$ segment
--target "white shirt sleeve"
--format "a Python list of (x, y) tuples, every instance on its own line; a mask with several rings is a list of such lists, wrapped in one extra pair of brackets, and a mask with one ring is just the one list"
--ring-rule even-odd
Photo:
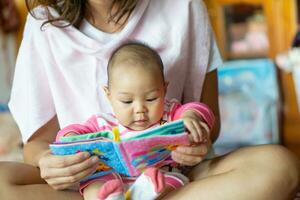
[(41, 55), (48, 55), (43, 51), (47, 51), (47, 42), (43, 36), (43, 32), (40, 28), (41, 23), (33, 18), (32, 16), (28, 15), (27, 21), (25, 26), (23, 40), (20, 47), (17, 59), (12, 90), (9, 105), (10, 110), (20, 129), (22, 136), (23, 142), (26, 142), (34, 132), (47, 122), (55, 115), (55, 111), (52, 98), (51, 91), (48, 84), (47, 76), (47, 72), (44, 67), (44, 62), (48, 61)]
[(213, 33), (212, 32), (211, 41), (211, 47), (212, 45), (210, 52), (208, 66), (207, 72), (210, 72), (216, 69), (222, 65), (223, 63), (222, 57), (221, 57), (218, 46), (217, 46), (215, 38)]
[(189, 13), (190, 13), (189, 20), (189, 38), (187, 42), (189, 47), (188, 49), (189, 53), (188, 56), (189, 58), (188, 71), (186, 75), (186, 79), (184, 89), (184, 96), (183, 103), (195, 101), (198, 101), (201, 95), (203, 85), (206, 73), (212, 71), (218, 67), (222, 64), (222, 60), (217, 47), (212, 28), (211, 27), (208, 14), (206, 8), (205, 4), (200, 0), (190, 0)]

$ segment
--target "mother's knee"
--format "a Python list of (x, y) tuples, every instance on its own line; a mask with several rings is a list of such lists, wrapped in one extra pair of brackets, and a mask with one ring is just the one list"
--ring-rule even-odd
[(284, 183), (288, 190), (296, 190), (299, 185), (299, 181), (300, 177), (299, 172), (300, 169), (299, 160), (294, 154), (284, 147), (279, 145), (263, 145), (252, 149), (251, 155), (248, 156), (248, 162), (253, 164), (253, 166), (257, 165), (257, 170), (261, 170), (262, 179), (268, 183), (273, 184), (279, 183), (282, 184)]
[(12, 196), (18, 193), (17, 191), (19, 187), (20, 186), (24, 185), (33, 184), (43, 183), (44, 181), (40, 178), (39, 171), (37, 168), (27, 164), (22, 163), (10, 162), (0, 162), (0, 199), (10, 199), (7, 197), (11, 197), (13, 199), (17, 199)]
[[(11, 164), (6, 162), (0, 162), (0, 195), (0, 199), (7, 199), (8, 195), (10, 195), (13, 190), (13, 185), (12, 180), (13, 182), (13, 178), (12, 176), (13, 172), (10, 166), (11, 166)], [(16, 177), (18, 174), (18, 172), (16, 171), (14, 173)]]
[[(7, 184), (12, 183), (13, 179), (13, 178), (17, 176), (19, 172), (17, 169), (15, 172), (13, 165), (15, 164), (8, 162), (0, 162), (0, 178), (1, 176), (0, 182), (2, 187), (2, 184)], [(17, 162), (16, 164), (18, 165)]]
[(275, 169), (287, 171), (285, 170), (289, 169), (288, 171), (295, 173), (295, 175), (299, 173), (299, 159), (290, 151), (286, 148), (280, 145), (264, 145), (256, 147), (249, 158), (254, 160), (257, 163), (262, 164), (267, 166), (271, 169)]

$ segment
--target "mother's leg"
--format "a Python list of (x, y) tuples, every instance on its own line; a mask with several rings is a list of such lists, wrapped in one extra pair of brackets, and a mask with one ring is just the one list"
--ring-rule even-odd
[(67, 191), (56, 191), (53, 189), (40, 178), (40, 173), (38, 168), (26, 164), (20, 163), (4, 162), (0, 162), (0, 199), (11, 200), (21, 200), (19, 199), (28, 200), (54, 200), (52, 199), (59, 200), (82, 200), (82, 198), (79, 194), (79, 192)]
[(268, 199), (277, 200), (291, 199), (296, 192), (299, 185), (299, 160), (290, 152), (284, 147), (277, 145), (263, 145), (261, 146), (249, 147), (238, 150), (227, 155), (209, 161), (205, 161), (194, 168), (190, 175), (193, 182), (175, 192), (170, 193), (166, 199), (190, 199), (229, 200), (237, 199), (240, 200), (270, 200)]

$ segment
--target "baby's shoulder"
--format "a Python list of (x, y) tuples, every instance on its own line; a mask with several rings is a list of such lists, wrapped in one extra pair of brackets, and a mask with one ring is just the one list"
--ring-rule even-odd
[(99, 124), (109, 124), (114, 125), (118, 124), (118, 120), (116, 118), (114, 114), (110, 113), (99, 113), (101, 114), (94, 115), (89, 119), (92, 120), (99, 122), (97, 123)]
[(179, 105), (180, 105), (180, 101), (174, 98), (170, 99), (166, 99), (164, 105), (164, 107), (165, 111), (169, 111), (172, 110)]

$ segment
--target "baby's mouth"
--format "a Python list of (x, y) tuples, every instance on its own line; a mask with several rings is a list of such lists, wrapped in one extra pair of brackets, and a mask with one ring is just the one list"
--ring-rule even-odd
[(142, 120), (136, 120), (135, 119), (134, 124), (139, 125), (144, 125), (149, 121), (145, 119), (140, 119)]

